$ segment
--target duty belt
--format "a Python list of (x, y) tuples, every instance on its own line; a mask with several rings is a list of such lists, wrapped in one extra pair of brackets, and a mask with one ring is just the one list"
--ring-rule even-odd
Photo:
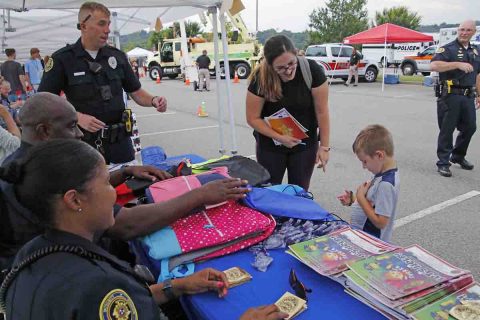
[(84, 132), (84, 140), (91, 141), (95, 140), (104, 141), (108, 143), (114, 143), (118, 141), (122, 138), (127, 135), (126, 127), (124, 123), (118, 123), (116, 124), (108, 125), (98, 131), (94, 133), (88, 132)]
[(451, 94), (461, 95), (466, 96), (474, 96), (476, 89), (473, 87), (451, 87), (448, 93)]

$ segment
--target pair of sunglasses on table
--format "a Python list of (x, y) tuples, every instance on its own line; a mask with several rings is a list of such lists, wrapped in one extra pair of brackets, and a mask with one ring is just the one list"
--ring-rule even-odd
[(289, 283), (291, 287), (295, 292), (296, 296), (306, 301), (308, 301), (307, 294), (312, 292), (312, 290), (305, 287), (305, 286), (297, 277), (293, 268), (292, 268), (290, 272), (289, 279)]

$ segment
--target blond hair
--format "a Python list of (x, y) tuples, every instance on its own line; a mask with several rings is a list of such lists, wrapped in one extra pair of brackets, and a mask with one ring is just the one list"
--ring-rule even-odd
[(98, 11), (102, 12), (108, 16), (110, 16), (111, 15), (109, 9), (104, 5), (100, 3), (94, 2), (84, 2), (80, 8), (78, 15), (78, 23), (84, 23), (88, 16), (94, 13), (94, 11)]
[(373, 156), (375, 152), (380, 150), (385, 152), (387, 156), (392, 157), (394, 153), (394, 148), (393, 139), (391, 134), (383, 125), (373, 124), (375, 125), (370, 125), (360, 131), (355, 140), (352, 146), (353, 151), (356, 155), (357, 153), (362, 152), (369, 156)]

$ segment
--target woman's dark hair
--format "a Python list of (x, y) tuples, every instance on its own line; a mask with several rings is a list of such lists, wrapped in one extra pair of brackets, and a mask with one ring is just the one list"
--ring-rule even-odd
[(259, 94), (263, 95), (267, 101), (279, 101), (282, 97), (281, 80), (272, 65), (274, 60), (285, 52), (289, 52), (296, 56), (297, 50), (291, 40), (286, 35), (275, 35), (266, 40), (263, 51), (264, 58), (262, 61), (252, 74), (249, 80), (254, 80), (258, 81)]
[(65, 139), (56, 139), (33, 146), (22, 160), (12, 162), (5, 168), (0, 168), (0, 179), (4, 180), (13, 184), (18, 201), (26, 208), (36, 215), (43, 224), (52, 225), (54, 218), (54, 213), (56, 200), (69, 190), (75, 189), (80, 192), (85, 191), (86, 185), (96, 174), (98, 166), (102, 158), (101, 154), (89, 145), (79, 140)]

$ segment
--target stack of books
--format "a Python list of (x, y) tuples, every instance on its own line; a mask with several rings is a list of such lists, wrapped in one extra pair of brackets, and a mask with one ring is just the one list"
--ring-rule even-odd
[(327, 235), (296, 244), (290, 245), (286, 252), (290, 254), (320, 274), (331, 278), (336, 281), (341, 279), (342, 272), (348, 269), (347, 264), (361, 259), (399, 249), (400, 248), (384, 242), (360, 230), (354, 230), (348, 227), (331, 232)]
[[(270, 116), (263, 118), (266, 122), (273, 130), (282, 135), (290, 136), (301, 140), (309, 137), (306, 133), (308, 130), (299, 122), (284, 108), (281, 109)], [(282, 145), (278, 140), (272, 139), (276, 145)]]
[[(416, 245), (404, 248), (396, 247), (385, 243), (360, 231), (346, 228), (322, 237), (289, 246), (289, 253), (322, 275), (330, 277), (343, 285), (347, 293), (382, 313), (389, 319), (446, 320), (480, 319), (480, 287), (474, 281), (473, 277), (469, 271), (453, 266)], [(367, 243), (370, 249), (364, 250)]]

